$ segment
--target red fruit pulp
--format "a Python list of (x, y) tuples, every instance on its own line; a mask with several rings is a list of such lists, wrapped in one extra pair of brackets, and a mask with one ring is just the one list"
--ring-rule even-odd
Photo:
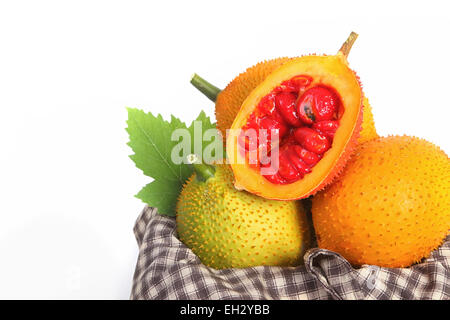
[(294, 136), (297, 142), (302, 146), (309, 151), (319, 155), (327, 151), (331, 146), (331, 145), (327, 137), (311, 128), (307, 127), (302, 127), (294, 130)]
[(316, 86), (309, 89), (300, 96), (297, 105), (299, 115), (302, 121), (306, 124), (312, 124), (317, 121), (332, 120), (334, 116), (338, 109), (339, 99), (336, 94), (331, 90), (325, 87), (321, 86)]
[[(256, 169), (271, 167), (272, 163), (261, 162), (263, 149), (267, 151), (266, 157), (278, 157), (278, 166), (275, 173), (263, 174), (266, 179), (275, 184), (288, 184), (299, 180), (312, 171), (313, 167), (320, 161), (323, 156), (332, 146), (334, 136), (339, 126), (339, 118), (343, 112), (342, 101), (334, 89), (323, 85), (312, 85), (312, 77), (300, 75), (285, 81), (260, 100), (254, 111), (249, 117), (239, 137), (239, 144), (248, 159), (250, 153), (256, 156), (258, 164), (251, 166)], [(279, 137), (279, 148), (271, 150), (277, 144), (270, 140), (272, 132), (277, 132)], [(252, 135), (248, 135), (248, 129), (253, 129)], [(268, 139), (263, 139), (262, 134), (266, 134)]]
[(311, 128), (324, 135), (330, 138), (331, 139), (333, 139), (337, 129), (339, 126), (339, 122), (335, 120), (327, 120), (329, 121), (325, 121), (315, 122), (311, 127)]
[(297, 97), (295, 94), (288, 92), (282, 92), (275, 96), (275, 105), (286, 122), (291, 126), (298, 127), (302, 126), (302, 122), (299, 117), (296, 110), (296, 101)]

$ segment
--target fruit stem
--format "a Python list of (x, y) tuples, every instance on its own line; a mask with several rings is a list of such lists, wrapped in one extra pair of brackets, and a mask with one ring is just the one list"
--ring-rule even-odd
[(215, 173), (215, 169), (213, 166), (203, 163), (199, 162), (199, 158), (196, 154), (191, 154), (187, 156), (187, 161), (193, 168), (196, 174), (197, 180), (204, 182), (206, 182), (209, 178), (214, 177)]
[(353, 45), (356, 40), (358, 36), (358, 34), (354, 32), (351, 32), (351, 33), (347, 39), (343, 44), (339, 50), (340, 54), (341, 53), (347, 58)]
[(191, 78), (190, 83), (195, 87), (207, 97), (212, 101), (215, 102), (217, 98), (217, 96), (221, 91), (221, 90), (205, 80), (198, 75), (194, 73)]

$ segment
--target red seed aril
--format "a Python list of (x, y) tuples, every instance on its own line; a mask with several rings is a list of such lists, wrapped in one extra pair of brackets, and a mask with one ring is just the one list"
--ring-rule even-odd
[(335, 93), (325, 87), (320, 86), (316, 86), (305, 91), (299, 98), (297, 102), (297, 109), (298, 115), (303, 123), (307, 124), (311, 124), (317, 121), (332, 120), (335, 114), (339, 107), (339, 99)]
[(290, 161), (288, 155), (286, 152), (287, 151), (283, 151), (279, 153), (279, 167), (278, 171), (279, 175), (288, 181), (295, 181), (302, 177), (303, 176), (295, 167)]
[(299, 157), (308, 165), (312, 166), (319, 162), (319, 161), (321, 157), (315, 153), (307, 150), (304, 148), (298, 145), (294, 145), (293, 148), (297, 155)]
[(293, 146), (287, 150), (287, 154), (291, 162), (299, 172), (300, 173), (302, 177), (306, 174), (310, 172), (311, 172), (311, 168), (309, 168), (307, 164), (301, 159), (299, 157), (296, 152), (292, 147), (295, 147)]
[(302, 122), (300, 120), (296, 111), (295, 103), (297, 98), (295, 94), (284, 92), (275, 96), (275, 105), (277, 109), (280, 113), (285, 121), (291, 126), (298, 127), (302, 126)]
[[(259, 120), (259, 129), (262, 130), (267, 130), (267, 136), (269, 140), (271, 137), (272, 130), (278, 130), (280, 140), (287, 132), (287, 128), (283, 123), (272, 117), (267, 116), (260, 119)], [(259, 135), (262, 132), (258, 132)]]
[(303, 147), (309, 151), (313, 152), (317, 154), (322, 154), (328, 150), (331, 146), (329, 141), (327, 137), (310, 128), (306, 127), (298, 128), (294, 131), (294, 136), (297, 142)]
[(327, 120), (325, 121), (316, 122), (310, 127), (313, 129), (323, 134), (332, 139), (333, 139), (336, 132), (339, 126), (339, 122), (335, 120)]

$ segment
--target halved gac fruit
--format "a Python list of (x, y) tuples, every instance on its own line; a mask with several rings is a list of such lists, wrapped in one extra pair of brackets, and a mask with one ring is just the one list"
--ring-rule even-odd
[[(346, 43), (336, 56), (305, 56), (287, 61), (265, 78), (245, 99), (227, 135), (226, 146), (228, 160), (234, 172), (236, 188), (245, 190), (266, 198), (284, 200), (300, 199), (312, 195), (330, 183), (342, 169), (357, 143), (363, 115), (363, 95), (359, 81), (355, 73), (348, 67), (345, 51)], [(351, 45), (356, 37), (349, 39)]]

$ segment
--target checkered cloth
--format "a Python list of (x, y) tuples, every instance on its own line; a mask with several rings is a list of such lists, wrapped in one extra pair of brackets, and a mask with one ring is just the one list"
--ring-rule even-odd
[(305, 256), (305, 265), (297, 267), (274, 267), (262, 266), (243, 269), (233, 269), (217, 270), (204, 266), (196, 255), (176, 238), (175, 219), (158, 215), (155, 208), (145, 207), (137, 220), (134, 230), (140, 250), (134, 277), (131, 299), (285, 299), (450, 299), (450, 235), (440, 248), (434, 251), (428, 259), (409, 268), (399, 269), (383, 268), (371, 265), (365, 265), (358, 269), (353, 268), (348, 261), (338, 254), (327, 250), (315, 248), (309, 250)]

